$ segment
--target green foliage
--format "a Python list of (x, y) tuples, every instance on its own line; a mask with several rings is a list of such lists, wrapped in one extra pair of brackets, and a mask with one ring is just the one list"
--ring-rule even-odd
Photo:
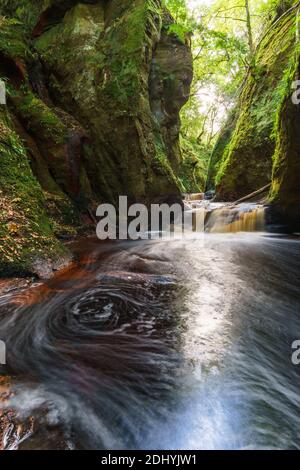
[(285, 99), (287, 93), (291, 93), (290, 80), (291, 72), (290, 57), (294, 58), (295, 38), (295, 12), (292, 11), (278, 22), (271, 24), (259, 45), (256, 55), (256, 63), (248, 72), (237, 107), (238, 117), (232, 136), (220, 158), (216, 179), (216, 183), (222, 193), (222, 197), (238, 196), (253, 191), (271, 180), (272, 164), (272, 157), (275, 147), (275, 143), (278, 139), (278, 118), (280, 114), (281, 104)]
[(168, 33), (176, 35), (183, 43), (185, 42), (186, 28), (183, 26), (179, 24), (173, 23), (168, 26)]
[[(258, 82), (265, 72), (264, 68), (254, 64), (250, 56), (249, 43), (249, 32), (246, 21), (246, 11), (244, 3), (233, 0), (213, 0), (210, 4), (204, 3), (191, 9), (187, 0), (166, 0), (166, 4), (176, 20), (176, 24), (171, 26), (170, 31), (174, 32), (183, 40), (187, 38), (186, 34), (192, 32), (192, 49), (194, 60), (194, 77), (190, 100), (181, 112), (182, 126), (182, 138), (193, 141), (202, 146), (198, 157), (203, 160), (203, 155), (212, 153), (215, 144), (220, 130), (227, 120), (229, 114), (236, 105), (245, 75), (251, 64), (253, 75)], [(278, 0), (249, 0), (252, 32), (255, 45), (259, 40), (262, 30), (266, 22), (278, 15)], [(253, 107), (253, 115), (257, 113), (257, 121), (261, 120), (261, 130), (266, 129), (263, 121), (270, 120), (270, 113), (266, 111), (267, 107), (271, 108), (276, 97), (272, 94), (272, 104), (268, 101), (270, 96), (265, 96), (265, 105)]]

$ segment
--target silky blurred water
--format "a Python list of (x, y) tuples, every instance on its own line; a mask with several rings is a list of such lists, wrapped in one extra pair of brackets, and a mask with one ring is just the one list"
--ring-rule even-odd
[[(300, 448), (300, 367), (291, 364), (292, 342), (300, 337), (300, 243), (298, 239), (257, 233), (210, 233), (198, 238), (191, 237), (181, 240), (102, 243), (93, 239), (81, 241), (75, 246), (79, 259), (72, 267), (45, 284), (38, 284), (18, 294), (8, 294), (0, 298), (0, 332), (7, 345), (7, 372), (16, 376), (14, 397), (10, 403), (23, 417), (42, 414), (41, 426), (59, 426), (71, 448), (115, 449), (215, 449)], [(30, 447), (40, 447), (31, 435), (24, 444)]]

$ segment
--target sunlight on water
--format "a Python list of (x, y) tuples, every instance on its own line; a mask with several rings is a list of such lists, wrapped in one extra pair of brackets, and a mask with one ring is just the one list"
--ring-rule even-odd
[[(200, 240), (191, 233), (187, 238), (168, 241), (121, 242), (104, 244), (92, 239), (74, 247), (78, 252), (79, 262), (46, 284), (39, 283), (17, 294), (6, 294), (1, 297), (1, 333), (7, 344), (9, 365), (14, 374), (19, 375), (10, 405), (20, 412), (23, 421), (33, 414), (38, 428), (37, 434), (9, 445), (25, 448), (47, 442), (49, 447), (57, 447), (63, 436), (66, 448), (216, 449), (223, 448), (300, 448), (299, 434), (300, 424), (299, 369), (291, 364), (291, 345), (300, 330), (299, 305), (299, 280), (300, 244), (298, 240), (257, 233), (205, 233)], [(46, 420), (50, 431), (48, 436), (40, 434)]]

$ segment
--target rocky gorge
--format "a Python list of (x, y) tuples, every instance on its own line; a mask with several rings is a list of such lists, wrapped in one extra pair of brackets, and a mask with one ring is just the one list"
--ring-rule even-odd
[[(213, 61), (236, 52), (249, 59), (238, 39), (203, 26), (204, 16), (195, 16), (189, 30), (180, 28), (179, 0), (170, 14), (170, 1), (155, 0), (0, 0), (0, 450), (32, 450), (257, 449), (300, 449), (299, 368), (293, 362), (293, 346), (300, 330), (299, 308), (300, 224), (299, 110), (297, 82), (299, 75), (300, 4), (293, 0), (280, 0), (273, 2), (258, 43), (243, 71), (234, 102), (215, 138), (209, 162), (202, 155), (204, 127), (197, 135), (196, 144), (188, 133), (183, 134), (185, 108), (195, 93), (195, 51), (193, 47), (193, 27), (220, 48), (212, 51)], [(144, 227), (147, 238), (100, 241), (95, 235), (98, 204), (110, 203), (115, 216), (121, 194), (129, 203), (166, 203), (166, 207), (178, 201), (191, 224), (182, 238), (174, 220), (170, 221), (175, 236), (164, 238), (162, 226)], [(188, 107), (191, 126), (195, 109)], [(197, 232), (197, 215), (204, 224)], [(121, 229), (116, 216), (113, 229)]]
[[(116, 204), (119, 195), (127, 195), (130, 202), (178, 202), (183, 192), (204, 190), (204, 174), (200, 164), (183, 151), (180, 144), (180, 111), (189, 98), (193, 72), (193, 64), (189, 37), (181, 38), (172, 30), (173, 18), (160, 0), (92, 1), (2, 1), (0, 5), (0, 77), (6, 85), (7, 105), (0, 105), (1, 130), (0, 215), (1, 254), (0, 271), (6, 275), (34, 273), (45, 278), (68, 262), (70, 254), (65, 241), (94, 229), (96, 208), (101, 201)], [(266, 200), (271, 208), (269, 220), (289, 231), (299, 231), (299, 157), (298, 120), (299, 106), (292, 103), (293, 84), (298, 76), (299, 49), (296, 35), (297, 2), (290, 1), (279, 5), (277, 14), (268, 25), (256, 49), (254, 61), (245, 78), (239, 99), (220, 134), (210, 159), (206, 189), (216, 189), (218, 200), (233, 201), (270, 183), (271, 190)]]
[(171, 201), (179, 200), (181, 190), (180, 175), (184, 168), (184, 159), (179, 146), (180, 109), (188, 99), (193, 73), (190, 46), (168, 30), (174, 20), (158, 0), (104, 1), (1, 2), (0, 7), (0, 74), (7, 86), (7, 106), (1, 105), (1, 161), (1, 272), (10, 273), (38, 272), (41, 259), (45, 258), (50, 269), (60, 267), (68, 256), (66, 247), (59, 241), (74, 236), (95, 222), (95, 209), (100, 202), (115, 203), (119, 194), (127, 195), (131, 202)]

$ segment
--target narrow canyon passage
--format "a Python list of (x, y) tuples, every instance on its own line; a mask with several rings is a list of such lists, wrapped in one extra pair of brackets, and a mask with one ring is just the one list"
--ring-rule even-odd
[(12, 425), (4, 434), (7, 448), (62, 448), (78, 448), (101, 449), (192, 449), (300, 448), (300, 404), (299, 393), (300, 367), (292, 364), (292, 344), (300, 330), (299, 308), (300, 302), (299, 285), (300, 241), (295, 237), (285, 237), (260, 233), (206, 233), (198, 238), (192, 237), (181, 240), (102, 243), (94, 239), (79, 241), (74, 248), (80, 261), (47, 283), (39, 283), (17, 294), (7, 293), (0, 298), (0, 322), (1, 334), (7, 345), (7, 371), (12, 377), (14, 391), (9, 406), (17, 410), (24, 423), (32, 415), (36, 423), (34, 433), (30, 429), (21, 438)]
[[(192, 457), (188, 464), (197, 465), (198, 450), (300, 450), (300, 83), (300, 0), (70, 0), (0, 0), (0, 450), (98, 450), (84, 455), (94, 455), (97, 465), (112, 463), (100, 460), (103, 455), (158, 454)], [(145, 461), (134, 456), (135, 461), (115, 459), (113, 463), (180, 465), (180, 461)], [(24, 452), (0, 452), (4, 456), (23, 459)]]

